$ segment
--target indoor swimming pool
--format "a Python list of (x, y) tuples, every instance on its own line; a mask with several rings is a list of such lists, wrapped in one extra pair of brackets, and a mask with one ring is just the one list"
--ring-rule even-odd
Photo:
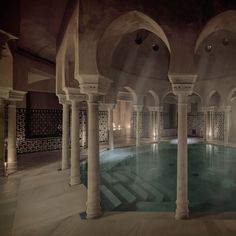
[[(109, 151), (105, 151), (100, 154), (100, 179), (101, 203), (103, 211), (174, 211), (176, 198), (176, 171), (177, 145), (169, 143), (160, 143), (158, 144), (148, 144), (137, 147), (120, 148)], [(189, 166), (189, 208), (191, 212), (213, 212), (236, 211), (236, 148), (226, 148), (222, 146), (200, 143), (188, 144)], [(83, 181), (86, 185), (87, 168), (86, 164), (81, 165), (81, 172)]]

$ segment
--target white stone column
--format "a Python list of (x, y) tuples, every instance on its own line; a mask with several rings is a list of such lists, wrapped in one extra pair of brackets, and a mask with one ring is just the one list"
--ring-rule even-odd
[(114, 140), (113, 125), (113, 114), (114, 104), (105, 104), (107, 105), (108, 115), (108, 126), (109, 142), (109, 148), (110, 150), (114, 149)]
[(140, 144), (140, 134), (141, 136), (140, 131), (140, 124), (141, 122), (140, 117), (140, 113), (142, 110), (143, 106), (141, 105), (134, 105), (134, 109), (136, 112), (136, 146), (139, 146)]
[(71, 165), (70, 180), (70, 184), (71, 186), (80, 184), (81, 183), (80, 176), (80, 134), (79, 115), (79, 101), (75, 100), (72, 100), (72, 105), (71, 124)]
[(188, 166), (187, 143), (187, 105), (188, 99), (187, 101), (188, 96), (192, 93), (193, 88), (193, 84), (172, 84), (174, 94), (178, 96), (178, 137), (177, 160), (177, 191), (176, 208), (175, 219), (183, 219), (188, 218), (189, 214), (188, 203)]
[(98, 74), (90, 75), (84, 74), (86, 75), (79, 75), (78, 79), (80, 83), (80, 90), (82, 94), (87, 94), (89, 99), (87, 100), (88, 106), (88, 157), (87, 164), (88, 162), (87, 183), (87, 196), (86, 209), (87, 219), (93, 219), (98, 217), (101, 215), (100, 196), (100, 181), (99, 158), (99, 107), (98, 109), (99, 103), (99, 95), (104, 95), (107, 93), (111, 83), (111, 80), (103, 76)]
[(67, 101), (65, 101), (62, 103), (63, 107), (63, 116), (62, 133), (62, 164), (61, 169), (64, 170), (69, 168), (70, 167), (69, 154), (69, 119), (69, 105)]
[(214, 138), (214, 124), (213, 126), (214, 118), (214, 111), (215, 111), (214, 107), (210, 107), (209, 110), (209, 132), (208, 137), (209, 135), (209, 139), (211, 142)]
[(203, 134), (203, 140), (206, 141), (207, 141), (208, 131), (207, 116), (207, 109), (205, 108), (203, 108), (204, 121)]
[(157, 109), (157, 127), (156, 134), (157, 140), (155, 141), (160, 142), (161, 138), (161, 109), (159, 106)]
[(229, 141), (229, 136), (230, 126), (231, 120), (230, 122), (231, 114), (231, 106), (227, 106), (225, 109), (224, 127), (224, 145), (227, 146)]
[(154, 136), (153, 135), (153, 122), (152, 111), (153, 110), (149, 109), (149, 137), (152, 141)]
[(7, 155), (8, 169), (9, 173), (12, 172), (14, 172), (17, 168), (17, 162), (16, 143), (16, 105), (14, 104), (9, 104), (8, 107), (8, 139), (7, 137), (8, 143), (8, 150)]
[(4, 176), (6, 175), (5, 164), (5, 151), (4, 142), (5, 134), (4, 130), (5, 122), (5, 113), (4, 109), (5, 107), (4, 100), (0, 98), (0, 176)]
[(99, 121), (98, 96), (89, 93), (88, 108), (88, 175), (87, 204), (86, 202), (87, 208), (86, 212), (87, 214), (87, 218), (90, 219), (96, 218), (101, 215), (100, 196), (100, 184), (99, 161)]

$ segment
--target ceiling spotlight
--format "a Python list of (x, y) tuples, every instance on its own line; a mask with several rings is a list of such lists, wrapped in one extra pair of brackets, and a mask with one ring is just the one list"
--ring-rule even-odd
[(142, 44), (144, 40), (148, 37), (149, 33), (149, 31), (142, 29), (141, 29), (137, 31), (135, 40), (134, 40), (136, 44), (140, 45), (141, 44)]
[(152, 43), (152, 48), (154, 51), (158, 51), (159, 49), (159, 48), (158, 44), (154, 43), (153, 45)]
[(224, 46), (228, 46), (229, 42), (230, 41), (226, 38), (223, 38), (222, 42)]
[(135, 38), (135, 43), (139, 45), (142, 44), (143, 40), (142, 37), (141, 37), (137, 35), (136, 40)]
[(212, 45), (209, 44), (205, 46), (205, 51), (207, 52), (211, 52), (212, 48)]

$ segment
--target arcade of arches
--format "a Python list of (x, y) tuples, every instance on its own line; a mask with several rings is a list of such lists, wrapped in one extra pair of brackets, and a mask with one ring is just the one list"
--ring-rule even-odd
[[(209, 1), (205, 4), (196, 0), (188, 3), (178, 0), (168, 2), (162, 1), (103, 1), (88, 0), (32, 1), (22, 0), (20, 1), (3, 1), (0, 25), (0, 175), (10, 179), (21, 173), (23, 160), (30, 160), (32, 153), (39, 155), (37, 161), (47, 153), (60, 153), (60, 170), (57, 174), (69, 173), (69, 177), (63, 176), (72, 188), (83, 185), (87, 192), (85, 210), (87, 219), (101, 218), (99, 158), (101, 147), (112, 150), (122, 146), (140, 146), (144, 143), (161, 143), (177, 137), (177, 179), (175, 219), (189, 219), (188, 174), (188, 137), (196, 137), (200, 142), (236, 148), (236, 4), (232, 1)], [(87, 158), (87, 184), (85, 188), (81, 175), (81, 161)]]

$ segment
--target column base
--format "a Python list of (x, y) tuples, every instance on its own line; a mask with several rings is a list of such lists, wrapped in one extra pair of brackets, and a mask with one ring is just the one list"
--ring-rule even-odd
[(181, 204), (181, 206), (177, 206), (175, 214), (175, 218), (176, 220), (187, 219), (189, 218), (189, 216), (188, 203), (184, 203), (186, 204)]
[(64, 165), (61, 167), (61, 171), (65, 170), (70, 169), (70, 165)]
[(87, 207), (86, 212), (87, 217), (85, 218), (90, 219), (96, 219), (100, 217), (102, 215), (101, 210), (100, 203), (96, 204), (88, 203), (86, 203)]
[(81, 183), (80, 177), (70, 177), (70, 181), (69, 185), (72, 186), (76, 185), (80, 185)]
[(0, 167), (0, 177), (4, 177), (7, 176), (6, 172), (4, 167)]
[(17, 171), (17, 162), (15, 162), (9, 163), (8, 161), (7, 166), (7, 171), (8, 173), (12, 173), (16, 171)]

